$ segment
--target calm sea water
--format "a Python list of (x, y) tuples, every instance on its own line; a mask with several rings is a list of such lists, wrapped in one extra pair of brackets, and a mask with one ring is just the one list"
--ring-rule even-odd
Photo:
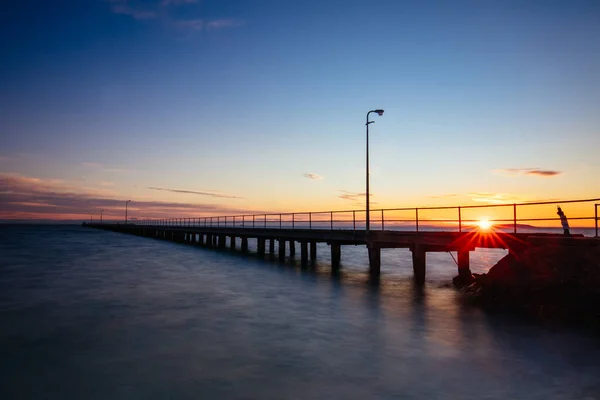
[[(455, 291), (446, 285), (457, 269), (449, 254), (428, 254), (427, 285), (423, 291), (413, 288), (410, 252), (403, 250), (385, 250), (382, 255), (382, 279), (378, 285), (368, 281), (366, 251), (361, 247), (342, 247), (342, 273), (333, 276), (330, 271), (328, 246), (320, 246), (316, 270), (303, 269), (291, 258), (284, 264), (229, 252), (222, 252), (74, 226), (0, 226), (0, 399), (516, 399), (600, 399), (600, 338), (588, 332), (571, 328), (544, 327), (506, 316), (488, 315), (475, 308), (462, 306)], [(485, 273), (505, 252), (488, 250), (472, 253), (472, 270)]]

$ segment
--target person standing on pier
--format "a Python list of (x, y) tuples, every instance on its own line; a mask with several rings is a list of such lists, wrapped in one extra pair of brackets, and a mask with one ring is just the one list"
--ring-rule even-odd
[(564, 234), (568, 236), (570, 235), (570, 229), (569, 227), (567, 218), (563, 211), (562, 211), (560, 206), (557, 206), (557, 214), (559, 215), (561, 222), (562, 227), (564, 231)]

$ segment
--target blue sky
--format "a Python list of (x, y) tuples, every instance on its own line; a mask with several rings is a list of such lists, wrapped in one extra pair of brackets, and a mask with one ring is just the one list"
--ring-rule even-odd
[[(600, 3), (593, 1), (346, 1), (69, 0), (57, 2), (21, 1), (3, 6), (1, 31), (3, 58), (0, 77), (0, 195), (6, 211), (0, 218), (59, 216), (74, 218), (131, 198), (133, 210), (146, 217), (161, 214), (148, 205), (165, 203), (161, 213), (229, 213), (266, 210), (343, 209), (364, 207), (364, 121), (367, 110), (383, 107), (386, 111), (371, 127), (371, 188), (375, 205), (385, 207), (586, 197), (598, 197), (600, 118), (597, 109), (600, 99)], [(41, 192), (74, 194), (68, 205), (37, 196)]]

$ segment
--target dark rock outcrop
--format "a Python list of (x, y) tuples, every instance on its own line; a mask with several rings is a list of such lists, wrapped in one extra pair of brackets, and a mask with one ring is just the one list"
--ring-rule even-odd
[(490, 308), (518, 310), (544, 318), (586, 321), (600, 327), (600, 241), (583, 242), (564, 238), (552, 243), (537, 245), (535, 243), (518, 253), (508, 255), (502, 259), (486, 274), (474, 275), (475, 282), (460, 289), (466, 298)]

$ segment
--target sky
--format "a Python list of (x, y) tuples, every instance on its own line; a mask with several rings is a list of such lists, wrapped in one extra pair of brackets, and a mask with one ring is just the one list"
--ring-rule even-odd
[[(371, 208), (490, 204), (600, 197), (600, 2), (593, 0), (464, 0), (449, 1), (255, 0), (23, 0), (3, 2), (0, 22), (0, 220), (85, 220), (92, 218), (121, 219), (128, 199), (129, 216), (136, 219), (304, 211), (364, 209), (365, 205), (365, 113), (376, 108), (386, 109), (383, 117), (372, 113), (369, 127)], [(593, 205), (586, 206), (570, 212), (593, 215)]]

